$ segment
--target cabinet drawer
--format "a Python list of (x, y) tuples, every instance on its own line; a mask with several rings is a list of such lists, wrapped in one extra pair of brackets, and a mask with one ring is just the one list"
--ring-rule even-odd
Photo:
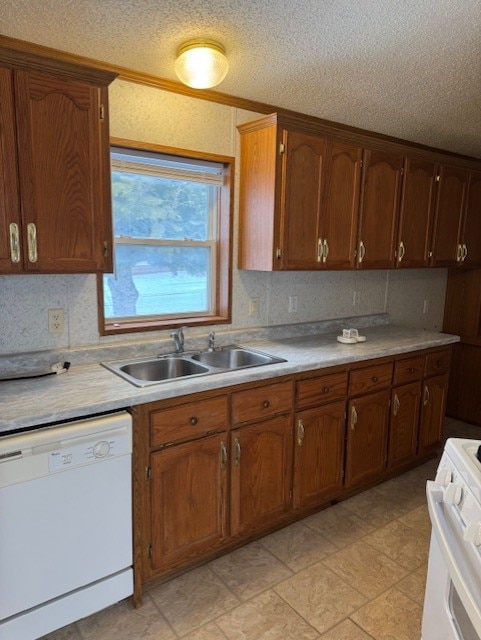
[(383, 364), (373, 365), (362, 369), (351, 371), (349, 385), (349, 396), (358, 395), (383, 389), (390, 386), (392, 377), (393, 363), (389, 362)]
[(430, 353), (426, 357), (425, 376), (430, 376), (444, 373), (448, 372), (450, 364), (451, 354), (451, 348), (446, 348), (448, 349), (444, 349)]
[(200, 437), (208, 433), (225, 430), (228, 424), (228, 405), (226, 396), (218, 397), (175, 406), (168, 409), (160, 410), (152, 413), (150, 422), (151, 426), (151, 447), (177, 441)]
[(234, 393), (232, 397), (233, 424), (237, 424), (260, 419), (278, 413), (284, 413), (292, 410), (292, 384), (289, 380), (281, 383), (277, 383)]
[(346, 371), (334, 374), (330, 374), (306, 380), (298, 381), (296, 387), (296, 403), (299, 408), (332, 401), (346, 397), (347, 393), (348, 375)]
[(399, 385), (420, 380), (423, 376), (424, 372), (425, 356), (417, 356), (415, 357), (409, 358), (397, 361), (394, 364), (394, 368), (393, 385)]

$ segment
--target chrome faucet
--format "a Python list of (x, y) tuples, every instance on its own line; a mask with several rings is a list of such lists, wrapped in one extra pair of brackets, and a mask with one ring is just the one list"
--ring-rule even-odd
[(184, 352), (184, 338), (183, 327), (181, 327), (170, 334), (170, 335), (173, 339), (175, 344), (175, 354), (179, 354)]
[(215, 350), (215, 333), (216, 332), (212, 331), (209, 333), (208, 340), (208, 351), (211, 352)]

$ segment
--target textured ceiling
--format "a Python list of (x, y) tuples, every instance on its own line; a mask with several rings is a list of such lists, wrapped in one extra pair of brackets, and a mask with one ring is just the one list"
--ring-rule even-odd
[(230, 64), (229, 74), (216, 90), (233, 95), (466, 154), (481, 157), (481, 0), (3, 0), (0, 6), (0, 30), (3, 34), (174, 80), (173, 66), (176, 48), (185, 40), (200, 36), (218, 39), (226, 48)]

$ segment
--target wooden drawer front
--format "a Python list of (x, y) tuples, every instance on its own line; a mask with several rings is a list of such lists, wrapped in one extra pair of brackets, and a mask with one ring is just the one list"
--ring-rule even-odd
[(393, 363), (384, 363), (356, 370), (350, 372), (349, 395), (352, 396), (362, 394), (379, 390), (391, 386)]
[(393, 385), (399, 385), (421, 380), (424, 374), (425, 356), (417, 356), (411, 358), (400, 360), (395, 362), (394, 367)]
[(180, 405), (167, 409), (153, 412), (151, 416), (151, 446), (155, 447), (159, 445), (177, 441), (200, 437), (208, 433), (225, 430), (228, 425), (228, 405), (226, 396), (218, 397)]
[(348, 375), (346, 371), (335, 374), (330, 374), (306, 380), (298, 381), (296, 387), (296, 403), (299, 408), (336, 400), (345, 398), (347, 394)]
[(273, 384), (234, 393), (232, 397), (233, 424), (237, 424), (260, 419), (278, 413), (284, 413), (291, 410), (293, 401), (292, 394), (292, 385), (290, 381)]
[(444, 349), (430, 353), (426, 357), (425, 376), (428, 376), (445, 373), (449, 371), (450, 362), (451, 356), (451, 348), (447, 348), (449, 349)]

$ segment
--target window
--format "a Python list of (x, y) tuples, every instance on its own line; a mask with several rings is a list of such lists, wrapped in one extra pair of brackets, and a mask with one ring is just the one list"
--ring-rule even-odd
[(114, 252), (114, 273), (102, 275), (102, 307), (101, 329), (104, 334), (165, 328), (183, 324), (211, 324), (230, 321), (230, 228), (231, 212), (230, 179), (233, 163), (232, 158), (168, 150), (156, 146), (114, 141), (111, 152)]

